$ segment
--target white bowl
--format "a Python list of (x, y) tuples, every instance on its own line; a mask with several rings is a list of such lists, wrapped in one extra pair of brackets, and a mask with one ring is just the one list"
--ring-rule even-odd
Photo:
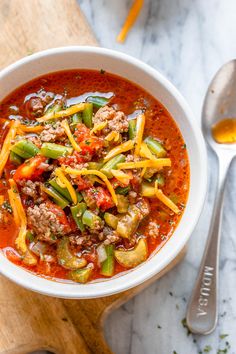
[(11, 280), (28, 289), (52, 296), (66, 298), (92, 298), (110, 295), (132, 288), (152, 277), (168, 265), (178, 254), (186, 244), (198, 220), (203, 204), (206, 192), (207, 178), (206, 157), (205, 144), (200, 130), (187, 103), (174, 86), (157, 71), (140, 61), (122, 53), (102, 48), (90, 47), (64, 47), (62, 48), (52, 49), (37, 53), (22, 59), (4, 69), (0, 73), (0, 100), (21, 85), (38, 76), (55, 71), (70, 69), (102, 69), (126, 78), (142, 87), (161, 102), (168, 110), (178, 125), (186, 143), (190, 162), (190, 189), (188, 201), (182, 218), (174, 233), (165, 245), (154, 255), (144, 263), (132, 270), (110, 279), (83, 285), (70, 283), (62, 281), (52, 281), (35, 275), (12, 263), (0, 252), (0, 272)]

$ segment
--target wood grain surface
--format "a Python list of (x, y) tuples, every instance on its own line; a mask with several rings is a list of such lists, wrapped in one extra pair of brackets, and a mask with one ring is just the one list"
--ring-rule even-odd
[(77, 4), (76, 0), (0, 0), (0, 66), (1, 68), (22, 57), (33, 52), (50, 48), (69, 45), (97, 45), (97, 42), (83, 14)]
[[(103, 330), (103, 324), (106, 317), (109, 313), (134, 296), (177, 264), (185, 253), (184, 249), (175, 260), (165, 269), (154, 278), (131, 290), (119, 294), (104, 298), (89, 300), (64, 300), (52, 298), (31, 292), (20, 287), (0, 276), (0, 354), (24, 354), (41, 349), (46, 349), (59, 354), (83, 354), (92, 353), (97, 354), (112, 353), (104, 339)], [(54, 47), (69, 45), (97, 45), (97, 42), (75, 0), (0, 0), (0, 64), (1, 68), (26, 55), (36, 51)]]

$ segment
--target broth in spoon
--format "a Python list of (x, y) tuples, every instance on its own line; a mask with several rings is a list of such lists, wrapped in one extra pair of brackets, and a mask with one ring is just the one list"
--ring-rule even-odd
[(212, 128), (212, 133), (213, 137), (217, 143), (224, 144), (231, 144), (236, 143), (236, 118), (227, 118), (217, 122)]

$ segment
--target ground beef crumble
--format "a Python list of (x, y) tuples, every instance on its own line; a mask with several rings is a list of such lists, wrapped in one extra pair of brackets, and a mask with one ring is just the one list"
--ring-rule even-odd
[(106, 134), (112, 131), (116, 131), (120, 133), (127, 132), (128, 130), (128, 126), (129, 126), (127, 118), (124, 113), (120, 111), (116, 111), (113, 107), (105, 106), (98, 110), (93, 118), (93, 122), (94, 124), (98, 124), (104, 122), (104, 121), (108, 121), (108, 123), (107, 127), (103, 129), (104, 134)]
[(148, 214), (149, 216), (150, 211), (150, 207), (149, 203), (146, 199), (142, 198), (140, 198), (136, 204), (136, 206), (140, 211), (142, 215), (143, 218), (147, 216)]
[(40, 134), (40, 140), (44, 142), (54, 142), (57, 140), (65, 137), (65, 132), (63, 128), (61, 126), (61, 122), (57, 122), (53, 124), (46, 124), (43, 131)]
[(30, 180), (26, 180), (28, 181), (23, 181), (23, 184), (21, 190), (22, 193), (33, 198), (34, 199), (38, 198), (40, 193), (40, 185), (43, 183), (36, 181), (37, 182), (33, 182)]
[(92, 242), (89, 235), (85, 233), (82, 235), (73, 235), (73, 234), (69, 236), (70, 243), (73, 245), (79, 246), (90, 247), (92, 244)]
[(134, 156), (130, 154), (129, 153), (126, 157), (126, 162), (134, 162)]
[(130, 204), (134, 204), (136, 201), (137, 196), (137, 192), (133, 191), (129, 191), (128, 195), (129, 201)]
[(159, 226), (156, 222), (150, 221), (148, 225), (148, 234), (151, 238), (152, 237), (156, 238), (159, 234)]
[(36, 135), (31, 134), (33, 135), (28, 135), (27, 138), (27, 140), (31, 142), (37, 146), (39, 148), (40, 148), (42, 143), (41, 142), (38, 136)]
[(38, 206), (30, 207), (27, 210), (27, 216), (29, 225), (37, 235), (38, 239), (43, 241), (52, 243), (56, 241), (52, 236), (62, 235), (65, 231), (64, 227), (58, 220), (57, 216), (51, 211), (47, 207), (46, 203), (43, 203)]
[(119, 240), (120, 242), (121, 237), (117, 234), (117, 232), (108, 227), (104, 227), (103, 231), (104, 239), (105, 237), (104, 244), (107, 245), (117, 243)]

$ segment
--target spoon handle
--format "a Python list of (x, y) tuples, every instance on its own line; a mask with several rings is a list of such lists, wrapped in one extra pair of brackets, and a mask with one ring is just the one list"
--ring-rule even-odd
[(218, 156), (219, 168), (218, 186), (213, 213), (205, 250), (201, 263), (199, 273), (190, 300), (187, 311), (187, 317), (186, 315), (187, 325), (192, 333), (207, 335), (212, 332), (216, 326), (218, 314), (217, 297), (218, 273), (219, 252), (221, 228), (223, 198), (227, 174), (232, 158), (227, 156), (223, 157)]

